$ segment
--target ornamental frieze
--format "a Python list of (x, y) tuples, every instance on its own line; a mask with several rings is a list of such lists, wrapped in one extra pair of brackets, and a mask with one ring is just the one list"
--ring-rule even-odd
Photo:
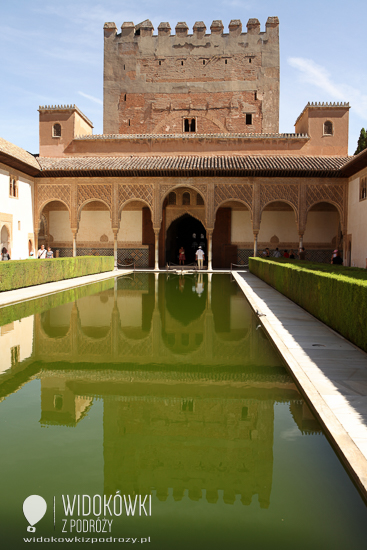
[(154, 189), (152, 185), (148, 184), (147, 185), (141, 184), (126, 184), (122, 185), (119, 185), (119, 208), (123, 207), (123, 204), (130, 200), (134, 199), (138, 200), (139, 199), (143, 200), (152, 207), (153, 205), (153, 193)]
[(310, 207), (316, 203), (321, 202), (332, 202), (340, 207), (340, 212), (343, 213), (344, 209), (344, 184), (328, 184), (316, 185), (308, 184), (306, 190), (306, 210), (308, 211)]
[(214, 194), (214, 205), (215, 209), (224, 202), (231, 200), (239, 200), (245, 202), (252, 211), (252, 185), (248, 184), (216, 184)]
[(278, 201), (284, 201), (291, 204), (294, 208), (298, 215), (299, 186), (296, 184), (260, 184), (260, 212), (264, 207), (264, 206), (271, 202)]
[(66, 204), (69, 210), (71, 209), (71, 184), (47, 184), (37, 183), (36, 188), (36, 196), (38, 208), (39, 215), (43, 208), (48, 202), (55, 201), (59, 200)]
[(112, 185), (108, 184), (99, 185), (87, 184), (81, 184), (77, 186), (77, 207), (79, 211), (80, 206), (87, 202), (100, 200), (104, 202), (109, 208), (111, 211), (112, 199)]

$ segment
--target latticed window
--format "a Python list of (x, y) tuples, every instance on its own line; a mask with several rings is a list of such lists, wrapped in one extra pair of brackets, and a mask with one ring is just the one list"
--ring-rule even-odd
[(363, 177), (360, 181), (360, 200), (364, 200), (367, 199), (367, 177)]
[(53, 137), (61, 137), (61, 125), (59, 123), (55, 123), (53, 127)]
[(324, 124), (324, 135), (332, 135), (333, 133), (333, 125), (331, 121), (325, 121)]
[(196, 203), (198, 205), (204, 205), (204, 201), (201, 195), (199, 193), (197, 194)]
[(171, 205), (176, 205), (176, 194), (175, 192), (171, 192), (170, 194), (169, 192), (168, 200), (168, 204)]
[(16, 346), (15, 346), (10, 349), (11, 353), (11, 367), (14, 367), (19, 363), (20, 359), (20, 346), (18, 345)]
[(182, 204), (185, 205), (190, 205), (190, 194), (188, 192), (184, 192), (186, 193), (183, 193), (182, 200)]

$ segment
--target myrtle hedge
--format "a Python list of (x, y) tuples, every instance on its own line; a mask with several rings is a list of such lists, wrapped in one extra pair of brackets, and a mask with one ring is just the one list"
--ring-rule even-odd
[(365, 351), (367, 350), (367, 270), (334, 265), (319, 264), (303, 261), (293, 261), (282, 259), (271, 259), (249, 258), (249, 271), (257, 276), (286, 296)]
[(0, 262), (0, 292), (51, 282), (104, 272), (113, 270), (114, 266), (114, 257), (106, 257), (84, 256), (82, 257), (68, 258), (46, 259), (42, 260), (34, 259)]

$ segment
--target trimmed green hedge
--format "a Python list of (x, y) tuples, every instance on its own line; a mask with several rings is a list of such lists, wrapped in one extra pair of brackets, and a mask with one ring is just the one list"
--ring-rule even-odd
[(114, 267), (114, 258), (111, 256), (80, 256), (82, 257), (68, 258), (47, 259), (43, 260), (33, 259), (0, 262), (0, 292), (36, 285), (68, 279), (103, 272), (112, 271)]
[(291, 261), (283, 259), (271, 259), (249, 258), (249, 271), (260, 278), (362, 349), (367, 351), (367, 271), (363, 269), (312, 263), (304, 261)]

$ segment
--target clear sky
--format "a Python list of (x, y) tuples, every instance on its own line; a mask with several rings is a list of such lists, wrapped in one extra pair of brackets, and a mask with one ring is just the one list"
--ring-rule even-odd
[(230, 0), (226, 2), (215, 0), (184, 1), (170, 0), (142, 0), (132, 3), (121, 0), (64, 0), (60, 3), (53, 0), (13, 0), (2, 5), (0, 36), (1, 71), (0, 88), (0, 136), (33, 153), (38, 153), (38, 106), (49, 104), (76, 104), (94, 124), (94, 133), (103, 133), (103, 26), (106, 21), (114, 21), (119, 29), (124, 21), (132, 21), (136, 24), (146, 19), (151, 19), (156, 33), (159, 22), (168, 21), (173, 29), (178, 21), (186, 21), (191, 31), (195, 21), (204, 21), (208, 30), (213, 19), (222, 19), (226, 33), (231, 19), (241, 19), (245, 31), (248, 18), (258, 18), (264, 31), (267, 16), (278, 16), (280, 21), (280, 132), (294, 132), (294, 122), (308, 101), (350, 101), (349, 152), (354, 154), (361, 127), (367, 127), (367, 0), (307, 0)]

